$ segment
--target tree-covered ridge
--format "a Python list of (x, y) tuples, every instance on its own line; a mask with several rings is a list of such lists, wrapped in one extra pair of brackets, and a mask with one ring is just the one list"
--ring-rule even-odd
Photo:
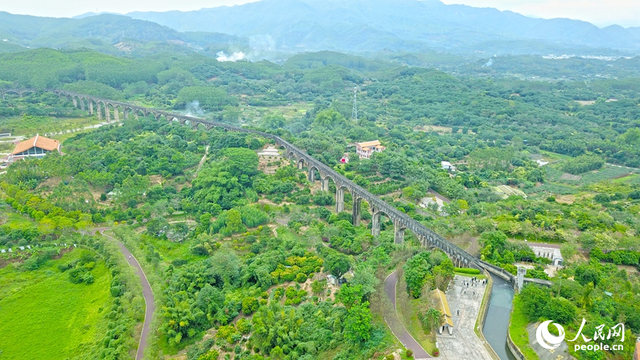
[[(126, 67), (120, 75), (117, 66), (104, 68), (103, 78), (75, 81), (53, 76), (63, 87), (101, 92), (110, 97), (276, 133), (429, 228), (482, 259), (515, 273), (517, 266), (529, 266), (528, 277), (549, 278), (556, 283), (577, 282), (586, 293), (585, 279), (596, 279), (592, 300), (606, 299), (606, 292), (620, 292), (620, 306), (597, 308), (609, 322), (636, 312), (638, 251), (640, 182), (635, 170), (610, 163), (634, 165), (637, 148), (637, 89), (620, 85), (607, 90), (582, 83), (550, 83), (456, 77), (434, 70), (361, 63), (355, 58), (320, 53), (298, 58), (282, 66), (271, 63), (221, 63), (202, 57), (155, 57), (145, 59), (151, 68), (162, 68), (146, 80), (127, 83), (127, 72), (142, 64), (137, 60), (108, 58)], [(0, 227), (0, 244), (9, 247), (52, 242), (68, 233), (95, 227), (114, 227), (114, 235), (128, 245), (146, 268), (159, 301), (157, 329), (151, 351), (155, 354), (172, 354), (186, 348), (190, 359), (224, 358), (379, 358), (393, 351), (393, 339), (383, 321), (385, 307), (380, 284), (391, 271), (403, 269), (406, 285), (397, 289), (420, 302), (431, 289), (446, 289), (455, 269), (442, 252), (424, 252), (409, 232), (404, 245), (392, 245), (393, 223), (382, 215), (380, 237), (371, 237), (371, 208), (363, 202), (361, 226), (352, 224), (353, 198), (345, 193), (345, 212), (335, 214), (334, 183), (327, 193), (286, 158), (258, 156), (270, 141), (255, 135), (184, 126), (177, 122), (130, 116), (128, 120), (65, 138), (62, 153), (12, 164), (3, 176), (2, 194), (13, 215), (30, 217), (32, 221), (4, 220)], [(14, 123), (38, 110), (43, 118), (71, 115), (96, 120), (46, 92), (23, 94), (6, 93), (0, 111), (10, 114)], [(581, 314), (582, 300), (553, 288), (548, 302), (532, 316), (520, 319), (525, 323), (559, 315), (571, 329)], [(565, 271), (553, 272), (547, 258), (533, 253), (526, 242), (557, 243), (566, 263)], [(377, 139), (387, 148), (370, 159), (359, 159), (352, 143)], [(440, 317), (434, 308), (418, 308), (421, 331), (431, 334)], [(102, 55), (77, 51), (82, 77), (95, 71), (80, 58), (91, 55), (99, 63)], [(358, 84), (358, 122), (350, 118), (353, 89)], [(87, 273), (85, 263), (76, 263), (68, 272), (81, 281)], [(620, 280), (598, 283), (606, 276), (597, 272), (615, 273)], [(333, 285), (328, 275), (349, 279), (345, 285)], [(441, 161), (451, 161), (457, 171), (443, 170)], [(587, 106), (575, 102), (596, 96), (600, 99)]]
[[(604, 157), (606, 161), (636, 167), (637, 149), (635, 130), (638, 126), (637, 87), (616, 85), (607, 79), (588, 84), (573, 82), (527, 82), (511, 80), (487, 81), (453, 77), (438, 71), (415, 68), (395, 68), (389, 64), (363, 65), (364, 59), (341, 59), (334, 54), (321, 53), (307, 60), (294, 58), (282, 67), (268, 62), (252, 63), (225, 63), (199, 56), (176, 56), (168, 58), (160, 55), (142, 60), (121, 59), (87, 51), (61, 52), (43, 49), (1, 56), (0, 79), (7, 81), (3, 86), (58, 87), (108, 98), (132, 100), (161, 107), (199, 111), (198, 107), (211, 112), (209, 116), (216, 120), (235, 123), (246, 122), (266, 127), (284, 128), (297, 135), (312, 130), (310, 122), (320, 110), (330, 106), (347, 118), (352, 114), (347, 86), (360, 86), (359, 106), (362, 129), (352, 131), (350, 124), (334, 119), (329, 127), (337, 134), (348, 134), (347, 140), (353, 141), (386, 136), (393, 143), (409, 135), (415, 128), (428, 129), (432, 124), (463, 131), (461, 145), (449, 142), (448, 147), (412, 143), (430, 152), (428, 158), (462, 160), (477, 147), (500, 147), (493, 141), (521, 144), (530, 151), (537, 149), (547, 150), (575, 157), (586, 153)], [(262, 112), (263, 123), (241, 116), (241, 111), (257, 106), (279, 106), (299, 101), (315, 102), (315, 106), (306, 119), (297, 118), (282, 124)], [(579, 105), (576, 100), (601, 99), (589, 106)], [(323, 121), (311, 124), (321, 125)]]

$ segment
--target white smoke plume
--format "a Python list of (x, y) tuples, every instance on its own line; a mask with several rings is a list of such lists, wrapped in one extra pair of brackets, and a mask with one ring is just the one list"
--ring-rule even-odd
[(228, 56), (222, 51), (221, 51), (216, 54), (217, 56), (217, 60), (221, 62), (225, 62), (229, 61), (234, 62), (245, 59), (246, 56), (245, 56), (244, 52), (235, 52)]
[(186, 106), (186, 115), (189, 116), (200, 117), (204, 116), (204, 111), (200, 108), (200, 104), (198, 100), (190, 102)]
[(481, 67), (485, 68), (483, 67), (491, 67), (493, 63), (493, 58), (491, 58)]

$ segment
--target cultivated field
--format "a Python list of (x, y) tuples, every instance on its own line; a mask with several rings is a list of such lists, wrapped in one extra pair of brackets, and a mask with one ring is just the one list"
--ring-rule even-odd
[(109, 289), (111, 277), (103, 261), (98, 261), (92, 272), (95, 278), (94, 284), (74, 284), (69, 281), (68, 274), (57, 269), (58, 264), (66, 264), (80, 257), (80, 251), (76, 249), (57, 260), (50, 261), (38, 270), (25, 271), (16, 266), (10, 265), (0, 270), (0, 317), (2, 324), (0, 328), (0, 359), (50, 359), (89, 358), (96, 341), (100, 341), (106, 331), (104, 317), (108, 312), (110, 301)]

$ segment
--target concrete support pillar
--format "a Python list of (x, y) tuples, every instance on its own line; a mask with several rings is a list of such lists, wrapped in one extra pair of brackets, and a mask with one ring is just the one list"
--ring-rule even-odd
[(85, 99), (80, 99), (80, 106), (81, 110), (83, 110), (84, 112), (85, 108)]
[(96, 110), (97, 116), (99, 120), (102, 120), (103, 118), (102, 112), (101, 105), (100, 103), (96, 103)]
[(516, 291), (519, 292), (522, 290), (524, 283), (524, 278), (526, 274), (527, 270), (526, 268), (522, 266), (518, 266), (517, 269), (516, 284)]
[(361, 198), (357, 198), (354, 194), (353, 199), (352, 220), (354, 226), (358, 226), (360, 225), (361, 217)]
[(137, 121), (139, 119), (139, 115), (137, 110), (134, 110), (134, 116)]
[(321, 180), (321, 190), (325, 192), (328, 192), (329, 190), (329, 180), (330, 180), (327, 176), (327, 178)]
[(298, 161), (297, 166), (298, 169), (301, 170), (302, 170), (304, 166), (304, 162), (302, 161)]
[(72, 99), (74, 107), (76, 108), (78, 107), (78, 103), (77, 98), (73, 97)]
[(340, 213), (340, 212), (344, 211), (344, 188), (337, 187), (336, 192), (336, 212)]
[(104, 109), (106, 121), (109, 122), (111, 121), (111, 117), (108, 105), (106, 104), (104, 104)]
[(90, 115), (93, 115), (94, 113), (93, 103), (90, 99), (89, 102), (89, 111)]
[(404, 233), (405, 229), (401, 227), (400, 223), (394, 222), (394, 243), (398, 244), (402, 244), (404, 241)]
[(130, 111), (129, 109), (124, 109), (123, 112), (124, 120), (128, 120)]
[(118, 107), (114, 107), (114, 115), (115, 121), (120, 121), (119, 111)]
[(375, 238), (376, 237), (380, 235), (380, 224), (381, 216), (380, 212), (377, 212), (373, 211), (372, 218), (372, 234)]
[(315, 168), (311, 167), (310, 167), (308, 173), (308, 180), (310, 183), (314, 183), (315, 179)]

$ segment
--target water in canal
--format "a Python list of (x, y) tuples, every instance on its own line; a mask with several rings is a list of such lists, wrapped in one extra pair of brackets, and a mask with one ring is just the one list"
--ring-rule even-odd
[(514, 289), (508, 282), (498, 277), (491, 274), (493, 281), (493, 287), (486, 319), (483, 329), (484, 336), (488, 342), (495, 351), (501, 360), (515, 360), (515, 358), (511, 353), (507, 347), (507, 334), (510, 315), (514, 293)]

